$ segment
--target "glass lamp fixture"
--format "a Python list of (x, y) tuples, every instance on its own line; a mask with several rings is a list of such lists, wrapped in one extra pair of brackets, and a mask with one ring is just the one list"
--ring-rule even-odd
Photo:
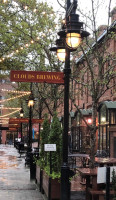
[(58, 39), (56, 41), (56, 47), (54, 47), (50, 48), (50, 51), (55, 51), (57, 54), (58, 59), (63, 62), (65, 61), (66, 52), (64, 43), (64, 39), (62, 38)]
[(66, 44), (71, 48), (76, 48), (80, 45), (81, 41), (81, 35), (78, 33), (67, 33), (66, 36)]
[(83, 22), (80, 22), (79, 19), (79, 15), (74, 13), (72, 13), (67, 17), (66, 22), (64, 25), (63, 23), (62, 30), (58, 32), (58, 34), (62, 39), (62, 36), (64, 36), (66, 45), (71, 49), (76, 49), (80, 44), (83, 38), (85, 38), (90, 35), (88, 32), (83, 30)]
[(64, 62), (65, 60), (66, 53), (65, 49), (57, 49), (57, 56), (60, 61)]
[(28, 107), (33, 107), (34, 104), (34, 100), (32, 92), (31, 94), (28, 101)]
[(24, 115), (23, 109), (21, 109), (20, 114), (21, 119)]
[(28, 103), (28, 107), (32, 107), (34, 104), (34, 100), (33, 99), (29, 99)]

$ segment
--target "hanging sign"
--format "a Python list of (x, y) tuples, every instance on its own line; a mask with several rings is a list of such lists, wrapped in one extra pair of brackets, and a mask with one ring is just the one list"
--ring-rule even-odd
[(36, 123), (34, 124), (39, 123), (41, 123), (39, 124), (43, 123), (44, 119), (32, 119), (32, 123)]
[[(29, 123), (29, 119), (27, 118), (10, 118), (9, 120), (9, 124), (14, 124), (25, 123)], [(43, 123), (44, 119), (32, 119), (32, 123)]]
[(9, 124), (15, 124), (24, 123), (28, 123), (29, 121), (29, 119), (27, 118), (10, 118), (9, 120)]
[(9, 128), (9, 131), (17, 131), (17, 128)]
[(20, 124), (9, 124), (9, 128), (20, 128)]
[(34, 82), (45, 83), (49, 83), (53, 84), (51, 83), (58, 84), (64, 84), (64, 73), (62, 72), (53, 72), (37, 71), (13, 71), (15, 70), (11, 71), (10, 78), (11, 81), (14, 82)]

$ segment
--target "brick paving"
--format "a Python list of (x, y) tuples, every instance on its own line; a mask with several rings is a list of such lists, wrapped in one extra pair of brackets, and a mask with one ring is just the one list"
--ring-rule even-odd
[(30, 171), (28, 167), (25, 167), (24, 158), (20, 158), (18, 153), (16, 149), (12, 146), (8, 145), (0, 145), (0, 199), (5, 200), (43, 200), (43, 198), (37, 187), (35, 183), (30, 181)]
[[(81, 184), (82, 181), (80, 176), (79, 175), (79, 174), (76, 170), (76, 175), (72, 178), (71, 183), (71, 200), (85, 200), (85, 184)], [(80, 167), (82, 163), (81, 162), (80, 158), (76, 158), (76, 166)]]
[(81, 180), (81, 179), (78, 173), (77, 173), (76, 177), (73, 178), (71, 182), (71, 200), (85, 200), (85, 185), (80, 184)]

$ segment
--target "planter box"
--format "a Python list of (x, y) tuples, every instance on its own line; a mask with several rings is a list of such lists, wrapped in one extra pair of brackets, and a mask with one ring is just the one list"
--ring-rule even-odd
[(40, 192), (44, 193), (43, 192), (42, 187), (43, 183), (42, 185), (43, 177), (43, 170), (40, 168), (41, 167), (36, 164), (36, 184), (39, 186)]
[(46, 171), (43, 171), (43, 189), (45, 193), (49, 200), (49, 194), (51, 196), (51, 200), (60, 200), (60, 186), (59, 179), (51, 179), (51, 188), (50, 185), (50, 180), (49, 176), (44, 172)]

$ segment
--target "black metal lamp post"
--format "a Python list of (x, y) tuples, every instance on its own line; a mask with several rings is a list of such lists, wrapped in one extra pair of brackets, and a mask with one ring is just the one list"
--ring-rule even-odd
[[(20, 117), (23, 118), (24, 114), (23, 109), (21, 109), (20, 112)], [(21, 123), (21, 143), (22, 141), (22, 121)]]
[(32, 92), (31, 95), (30, 94), (28, 102), (29, 112), (29, 134), (28, 143), (28, 147), (30, 147), (31, 149), (32, 143), (32, 109), (34, 104), (34, 100)]
[(62, 53), (64, 53), (64, 57), (63, 55), (61, 56), (65, 58), (64, 78), (65, 76), (64, 83), (64, 121), (63, 140), (63, 162), (61, 168), (61, 200), (70, 200), (70, 184), (69, 180), (70, 174), (70, 170), (68, 164), (68, 141), (69, 121), (69, 84), (71, 71), (70, 66), (70, 52), (76, 50), (76, 49), (79, 45), (83, 37), (85, 37), (89, 36), (89, 33), (88, 32), (83, 30), (83, 23), (81, 22), (79, 22), (79, 15), (75, 14), (76, 12), (77, 5), (77, 1), (75, 0), (73, 0), (73, 3), (70, 2), (70, 0), (67, 0), (67, 7), (65, 20), (65, 24), (63, 24), (62, 29), (58, 34), (60, 37), (60, 39), (56, 41), (56, 43), (57, 47), (54, 47), (49, 50), (54, 51), (56, 51), (58, 56), (58, 51), (62, 49)]

